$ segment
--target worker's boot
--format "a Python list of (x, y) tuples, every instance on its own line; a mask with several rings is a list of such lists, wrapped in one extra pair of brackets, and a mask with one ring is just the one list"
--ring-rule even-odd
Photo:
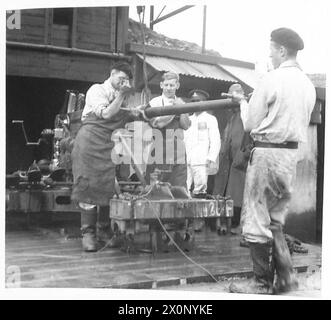
[(97, 240), (102, 243), (105, 244), (109, 242), (111, 238), (110, 222), (109, 213), (109, 206), (100, 206), (102, 207), (99, 207), (97, 218), (98, 216), (97, 223)]
[(274, 290), (275, 293), (283, 293), (295, 290), (298, 288), (298, 281), (295, 274), (293, 269), (291, 257), (290, 252), (283, 233), (281, 225), (272, 225), (270, 228), (273, 234), (274, 242), (274, 247), (273, 252), (277, 278), (276, 279)]
[(97, 212), (96, 207), (90, 209), (84, 210), (86, 209), (81, 209), (81, 224), (82, 242), (82, 246), (84, 251), (89, 252), (93, 252), (97, 251), (96, 225), (97, 217)]
[(249, 243), (250, 247), (251, 256), (253, 263), (253, 267), (254, 277), (247, 282), (239, 283), (238, 284), (232, 283), (229, 288), (230, 292), (234, 293), (257, 294), (273, 294), (274, 266), (272, 256), (272, 248), (273, 248), (271, 243)]

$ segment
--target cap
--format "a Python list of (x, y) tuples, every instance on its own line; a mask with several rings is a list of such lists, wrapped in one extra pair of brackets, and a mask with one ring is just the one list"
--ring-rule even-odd
[(304, 47), (304, 43), (301, 37), (294, 31), (290, 29), (286, 28), (278, 28), (280, 29), (276, 29), (271, 32), (271, 41), (273, 41), (285, 47), (295, 50), (302, 50)]
[(229, 87), (228, 92), (230, 94), (232, 94), (234, 92), (238, 92), (244, 94), (244, 91), (242, 87), (239, 83), (234, 83), (236, 84), (233, 84)]
[(193, 89), (188, 93), (188, 97), (192, 100), (196, 100), (201, 101), (208, 100), (209, 98), (209, 94), (205, 91), (201, 89)]

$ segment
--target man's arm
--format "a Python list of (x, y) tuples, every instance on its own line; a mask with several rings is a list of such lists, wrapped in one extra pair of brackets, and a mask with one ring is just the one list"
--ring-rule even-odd
[(107, 107), (103, 109), (101, 113), (101, 117), (104, 119), (110, 119), (116, 114), (119, 112), (120, 108), (128, 95), (131, 94), (132, 89), (130, 87), (125, 86), (121, 88), (118, 95), (117, 96)]
[(275, 101), (277, 89), (272, 77), (269, 73), (261, 82), (261, 83), (254, 91), (248, 103), (242, 95), (238, 95), (234, 93), (234, 100), (240, 102), (240, 107), (241, 117), (245, 131), (248, 132), (258, 127), (268, 114), (269, 109), (269, 105)]
[(90, 107), (91, 111), (99, 118), (104, 119), (109, 119), (113, 116), (118, 113), (123, 102), (128, 94), (126, 89), (120, 91), (117, 97), (110, 103), (103, 89), (97, 85), (93, 85), (88, 91), (86, 95), (86, 102)]
[[(189, 114), (181, 114), (179, 117), (179, 124), (182, 129), (186, 130), (190, 127), (191, 123), (191, 120), (189, 118)], [(181, 99), (181, 98), (177, 98), (175, 101), (174, 105), (181, 105), (186, 103)]]
[(186, 130), (190, 127), (191, 123), (190, 118), (189, 120), (189, 115), (187, 114), (181, 114), (179, 120), (179, 124), (182, 129)]

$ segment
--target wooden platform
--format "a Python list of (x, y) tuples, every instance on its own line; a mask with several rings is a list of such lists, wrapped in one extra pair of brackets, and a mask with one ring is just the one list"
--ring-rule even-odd
[[(36, 229), (6, 232), (6, 278), (8, 278), (8, 270), (20, 270), (20, 286), (34, 288), (46, 287), (97, 288), (160, 288), (166, 286), (190, 283), (214, 281), (206, 272), (191, 262), (179, 252), (167, 253), (160, 253), (153, 256), (148, 253), (142, 253), (128, 254), (117, 249), (106, 249), (100, 252), (92, 253), (82, 253), (80, 239), (69, 240), (58, 230), (35, 228)], [(197, 234), (195, 250), (187, 254), (191, 259), (208, 270), (217, 279), (248, 276), (252, 275), (252, 267), (248, 249), (239, 246), (240, 236), (220, 236), (209, 230)], [(294, 265), (299, 272), (303, 272), (312, 267), (321, 266), (321, 246), (307, 245), (309, 254), (293, 254)]]

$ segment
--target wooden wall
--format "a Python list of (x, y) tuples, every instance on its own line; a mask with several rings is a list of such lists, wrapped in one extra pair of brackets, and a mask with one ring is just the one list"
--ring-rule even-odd
[[(110, 64), (114, 63), (118, 57), (112, 57), (111, 53), (119, 54), (124, 53), (126, 47), (128, 24), (128, 7), (93, 7), (91, 8), (73, 8), (73, 16), (71, 25), (53, 24), (54, 9), (33, 9), (21, 10), (21, 29), (7, 29), (7, 75), (54, 78), (97, 82), (102, 81), (108, 76)], [(55, 51), (45, 46), (49, 46), (87, 50), (90, 52), (80, 53), (74, 50), (65, 52)], [(109, 55), (93, 55), (93, 52), (109, 53)], [(17, 47), (14, 43), (28, 44), (24, 47)], [(30, 49), (29, 44), (40, 46)]]
[(110, 65), (114, 62), (108, 58), (97, 58), (75, 55), (77, 56), (71, 56), (67, 54), (50, 53), (34, 50), (35, 51), (11, 49), (7, 49), (7, 75), (18, 76), (44, 78), (51, 78), (69, 80), (96, 82), (103, 82), (109, 75)]
[(30, 43), (42, 44), (44, 43), (45, 31), (45, 27), (46, 9), (36, 9), (30, 10), (21, 10), (21, 29), (13, 29), (11, 30), (7, 28), (7, 41), (32, 42)]

